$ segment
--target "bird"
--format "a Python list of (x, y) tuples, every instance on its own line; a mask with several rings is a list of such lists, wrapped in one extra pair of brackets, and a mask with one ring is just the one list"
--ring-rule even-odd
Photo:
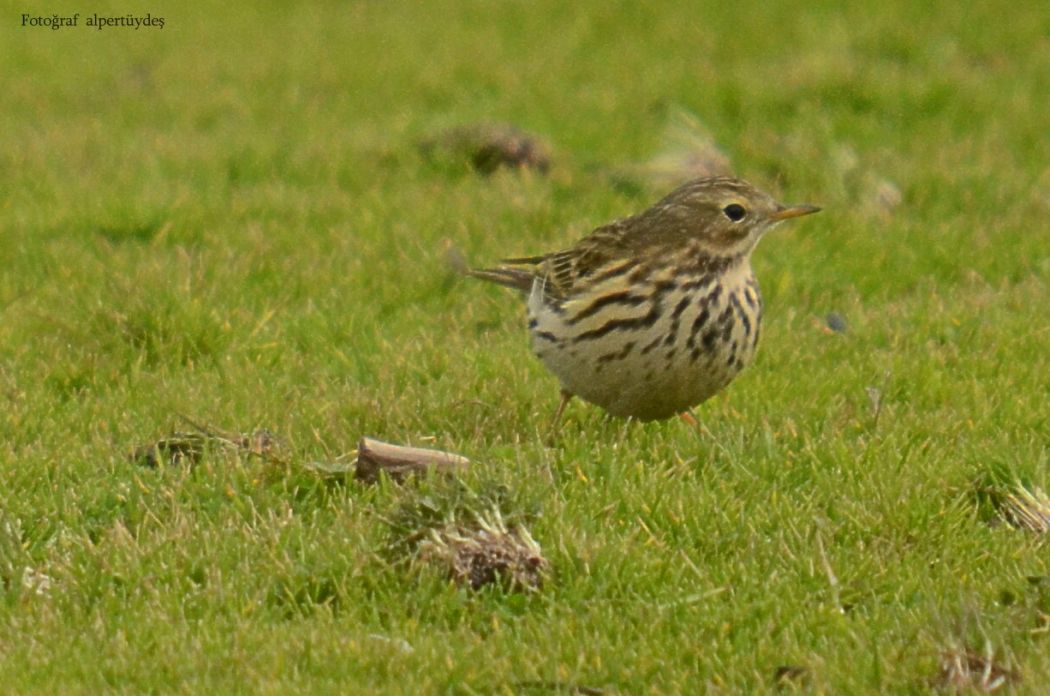
[(681, 416), (696, 426), (691, 410), (726, 387), (755, 358), (764, 304), (751, 264), (752, 253), (766, 232), (783, 221), (819, 212), (817, 205), (785, 205), (742, 179), (723, 176), (694, 179), (682, 185), (639, 214), (602, 225), (566, 250), (532, 256), (504, 259), (497, 267), (469, 269), (470, 276), (518, 290), (525, 295), (532, 351), (561, 384), (561, 399), (551, 426), (556, 431), (569, 400), (576, 396), (605, 410), (609, 415), (647, 422)]

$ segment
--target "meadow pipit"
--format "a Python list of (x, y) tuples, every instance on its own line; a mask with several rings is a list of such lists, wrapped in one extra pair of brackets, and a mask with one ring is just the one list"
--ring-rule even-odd
[(640, 214), (602, 226), (567, 250), (530, 257), (507, 259), (497, 268), (471, 270), (473, 276), (528, 292), (528, 322), (534, 354), (561, 380), (563, 398), (555, 418), (555, 428), (566, 403), (574, 394), (614, 415), (648, 421), (684, 414), (728, 385), (753, 359), (759, 336), (763, 302), (750, 263), (751, 252), (767, 230), (781, 221), (819, 211), (812, 205), (785, 206), (743, 180), (720, 177), (696, 179), (685, 184)]

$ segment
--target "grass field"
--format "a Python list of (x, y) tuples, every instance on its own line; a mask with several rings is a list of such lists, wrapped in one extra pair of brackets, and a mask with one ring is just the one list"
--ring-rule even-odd
[[(3, 0), (0, 27), (0, 587), (0, 684), (9, 693), (764, 693), (778, 690), (842, 694), (979, 692), (998, 677), (1006, 693), (1045, 694), (1050, 680), (1050, 547), (1047, 534), (1005, 523), (1001, 507), (1010, 492), (1050, 490), (1050, 119), (1050, 9), (1039, 3), (909, 3), (776, 3), (428, 2), (290, 3), (272, 10), (242, 1), (153, 8), (164, 29), (21, 27), (21, 12), (138, 14), (132, 5), (54, 3), (36, 10)], [(790, 202), (820, 203), (825, 212), (769, 234), (755, 255), (768, 309), (759, 358), (725, 393), (698, 408), (702, 437), (681, 422), (626, 423), (574, 402), (556, 448), (544, 446), (558, 384), (529, 353), (522, 308), (512, 293), (458, 278), (445, 259), (449, 245), (473, 263), (556, 249), (606, 221), (639, 211), (668, 191), (621, 175), (661, 151), (668, 125), (682, 111), (694, 115), (743, 176)], [(497, 487), (506, 517), (524, 521), (550, 566), (540, 590), (457, 587), (440, 566), (405, 554), (400, 520), (423, 503), (444, 514), (461, 498), (467, 513)], [(465, 164), (424, 158), (415, 143), (452, 125), (509, 121), (550, 141), (552, 170), (477, 175)], [(437, 478), (373, 486), (325, 478), (309, 466), (353, 451), (360, 436), (460, 452), (474, 460), (456, 484)], [(195, 465), (141, 467), (127, 453), (185, 426), (178, 414), (227, 431), (270, 430), (282, 440), (282, 457), (268, 460), (211, 447)], [(844, 334), (825, 328), (829, 312), (846, 319)]]

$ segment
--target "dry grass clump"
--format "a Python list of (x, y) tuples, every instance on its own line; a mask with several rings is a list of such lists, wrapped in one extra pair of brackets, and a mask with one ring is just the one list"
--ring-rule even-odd
[(429, 536), (419, 543), (419, 559), (448, 567), (450, 576), (456, 583), (476, 590), (486, 585), (501, 583), (511, 589), (533, 590), (541, 587), (548, 564), (538, 544), (523, 524), (506, 525), (498, 509), (494, 508), (486, 512), (479, 514), (470, 522), (452, 522), (439, 529), (431, 529)]
[(488, 585), (497, 585), (511, 591), (533, 590), (541, 588), (550, 566), (526, 524), (535, 517), (535, 512), (528, 512), (505, 485), (482, 485), (477, 491), (458, 479), (431, 479), (423, 489), (412, 493), (398, 511), (387, 521), (392, 535), (391, 549), (395, 556), (412, 563), (420, 562), (441, 568), (459, 585), (476, 590)]

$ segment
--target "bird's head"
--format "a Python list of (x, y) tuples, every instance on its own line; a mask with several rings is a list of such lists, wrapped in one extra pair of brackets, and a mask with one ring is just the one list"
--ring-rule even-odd
[(706, 252), (716, 256), (734, 257), (749, 254), (765, 232), (781, 221), (817, 212), (821, 209), (811, 205), (785, 205), (743, 180), (726, 177), (695, 179), (681, 186), (650, 209), (655, 218), (652, 227), (667, 230), (674, 239), (660, 241), (675, 241), (679, 243), (699, 243)]

